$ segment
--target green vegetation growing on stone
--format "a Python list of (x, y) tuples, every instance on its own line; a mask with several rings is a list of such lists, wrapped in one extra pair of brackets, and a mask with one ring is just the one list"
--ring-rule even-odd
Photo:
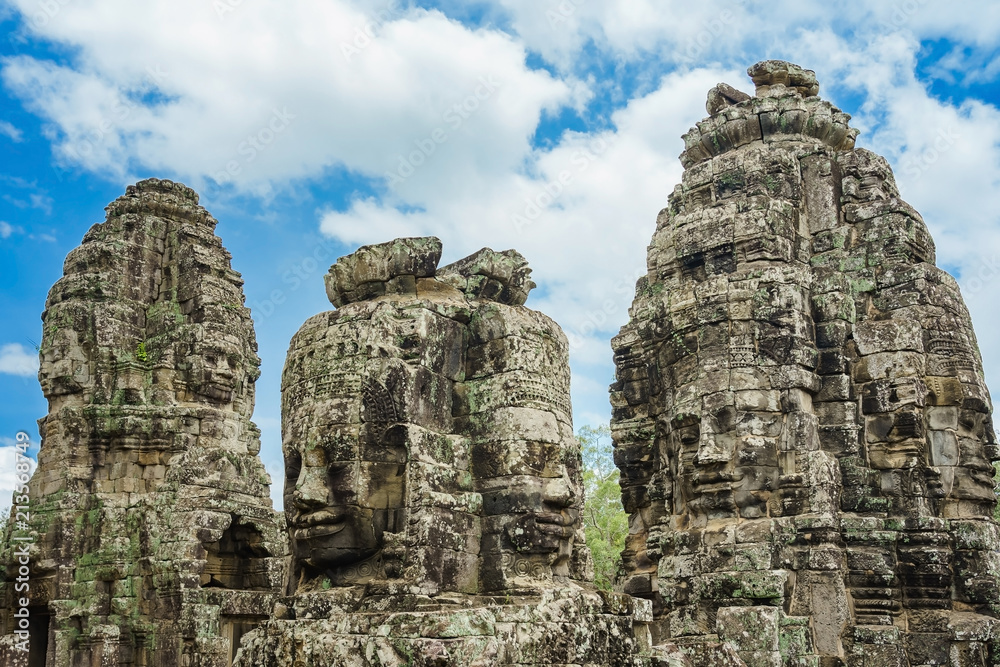
[(579, 429), (577, 436), (581, 443), (584, 469), (583, 476), (585, 491), (584, 522), (587, 546), (591, 551), (594, 560), (595, 582), (598, 588), (611, 591), (615, 578), (628, 529), (628, 518), (623, 509), (619, 481), (619, 471), (614, 465), (609, 427), (603, 425), (598, 427), (585, 426)]

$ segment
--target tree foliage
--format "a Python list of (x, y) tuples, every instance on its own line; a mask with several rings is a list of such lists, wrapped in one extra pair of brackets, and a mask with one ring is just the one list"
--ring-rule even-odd
[(628, 518), (623, 509), (619, 481), (619, 472), (613, 461), (610, 431), (607, 426), (592, 427), (586, 426), (579, 429), (577, 436), (581, 443), (583, 459), (583, 478), (586, 496), (583, 517), (586, 535), (586, 542), (593, 556), (595, 569), (595, 583), (599, 588), (610, 590), (613, 584), (628, 530)]
[[(994, 462), (995, 475), (994, 476), (995, 493), (1000, 497), (1000, 462)], [(994, 508), (994, 519), (998, 522), (1000, 522), (1000, 502)]]

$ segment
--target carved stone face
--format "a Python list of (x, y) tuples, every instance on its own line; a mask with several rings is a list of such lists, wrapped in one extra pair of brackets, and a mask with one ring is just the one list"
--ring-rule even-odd
[(733, 444), (731, 435), (715, 433), (713, 428), (695, 416), (684, 416), (674, 420), (667, 441), (667, 458), (673, 465), (675, 514), (689, 514), (695, 525), (703, 524), (706, 519), (735, 516), (734, 487), (742, 478), (731, 470), (729, 464), (732, 458)]
[(285, 506), (295, 561), (310, 575), (327, 574), (336, 581), (351, 582), (350, 566), (375, 557), (385, 544), (385, 532), (405, 533), (405, 482), (409, 448), (407, 425), (428, 428), (437, 433), (446, 428), (451, 414), (451, 385), (431, 370), (452, 369), (455, 343), (461, 352), (461, 338), (448, 328), (449, 321), (421, 308), (400, 309), (384, 303), (366, 321), (346, 323), (310, 357), (307, 371), (316, 378), (295, 405), (299, 430), (289, 424), (285, 445)]
[(506, 537), (515, 551), (523, 557), (547, 565), (555, 576), (568, 576), (575, 536), (580, 524), (580, 505), (583, 490), (579, 486), (579, 450), (559, 444), (521, 441), (491, 443), (478, 449), (473, 459), (473, 467), (480, 479), (486, 515), (503, 523)]
[(995, 498), (994, 481), (995, 471), (990, 458), (997, 456), (995, 439), (990, 418), (986, 413), (968, 410), (961, 413), (957, 440), (960, 465), (954, 469), (954, 477), (950, 496), (962, 500), (992, 504)]
[(516, 483), (509, 490), (511, 497), (511, 510), (524, 512), (507, 530), (512, 542), (520, 553), (550, 554), (557, 555), (561, 564), (569, 561), (580, 512), (575, 502), (581, 497), (581, 490), (575, 487), (565, 452), (552, 452), (557, 458), (546, 462), (542, 469), (533, 469), (525, 464), (521, 469), (522, 474), (515, 476)]
[(715, 414), (701, 418), (689, 415), (674, 418), (666, 439), (666, 459), (673, 478), (673, 514), (686, 517), (687, 525), (693, 527), (704, 526), (707, 520), (725, 518), (758, 518), (767, 514), (767, 503), (776, 486), (779, 472), (776, 439), (763, 434), (771, 425), (763, 418), (746, 412), (736, 424), (734, 416), (740, 414), (730, 408), (724, 408)]
[(299, 446), (295, 443), (286, 444), (285, 508), (294, 555), (298, 561), (313, 569), (324, 570), (352, 564), (374, 556), (382, 546), (384, 531), (396, 530), (403, 501), (405, 454), (388, 443), (379, 455), (372, 456), (371, 448), (359, 446), (355, 440), (355, 447), (339, 448), (340, 452), (360, 450), (364, 455), (351, 459), (330, 460), (333, 448), (316, 445)]
[(200, 346), (196, 353), (190, 357), (191, 367), (188, 373), (188, 382), (193, 392), (212, 400), (224, 403), (232, 401), (238, 382), (238, 370), (241, 366), (242, 356), (238, 349), (218, 344)]

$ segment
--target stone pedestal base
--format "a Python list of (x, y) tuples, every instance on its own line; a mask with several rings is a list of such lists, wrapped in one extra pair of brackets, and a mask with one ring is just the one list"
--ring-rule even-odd
[(330, 591), (287, 599), (275, 608), (275, 618), (245, 636), (236, 663), (237, 667), (383, 667), (396, 666), (473, 667), (579, 665), (607, 665), (643, 667), (667, 663), (652, 657), (647, 624), (652, 620), (650, 603), (619, 594), (567, 588), (545, 591), (537, 597), (506, 597), (444, 596), (429, 599), (412, 596), (364, 597), (363, 607), (352, 611), (349, 592)]

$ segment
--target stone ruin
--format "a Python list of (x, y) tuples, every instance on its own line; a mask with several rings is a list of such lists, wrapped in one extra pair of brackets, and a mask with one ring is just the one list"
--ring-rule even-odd
[(612, 430), (630, 528), (624, 559), (624, 591), (654, 602), (653, 640), (678, 647), (696, 665), (710, 665), (719, 646), (733, 647), (746, 666), (811, 665), (997, 665), (1000, 559), (991, 463), (999, 457), (976, 339), (955, 279), (934, 265), (934, 245), (919, 214), (902, 200), (885, 159), (855, 147), (848, 115), (819, 98), (815, 73), (781, 61), (765, 61), (748, 70), (757, 88), (753, 98), (722, 83), (709, 93), (708, 117), (685, 135), (684, 176), (660, 214), (627, 324), (613, 341), (617, 378), (612, 388)]
[(434, 238), (415, 238), (366, 247), (338, 261), (326, 277), (328, 295), (337, 310), (311, 317), (292, 339), (282, 379), (282, 434), (286, 465), (285, 507), (292, 553), (290, 596), (279, 601), (273, 619), (246, 637), (238, 664), (247, 666), (420, 665), (475, 665), (636, 664), (641, 649), (648, 649), (649, 602), (594, 589), (592, 567), (582, 528), (581, 450), (572, 432), (567, 339), (552, 319), (522, 306), (533, 284), (524, 258), (515, 252), (485, 250), (440, 269), (441, 242)]
[(31, 654), (13, 648), (15, 595), (10, 523), (0, 555), (8, 570), (0, 580), (0, 658), (5, 664), (54, 667), (172, 665), (191, 667), (459, 666), (772, 667), (976, 667), (1000, 664), (1000, 546), (992, 479), (998, 451), (977, 343), (956, 282), (934, 265), (934, 246), (919, 214), (901, 200), (885, 159), (855, 147), (849, 116), (819, 98), (815, 73), (778, 60), (750, 67), (755, 97), (721, 83), (708, 94), (709, 117), (685, 135), (684, 174), (660, 215), (627, 324), (614, 340), (613, 435), (629, 529), (618, 592), (597, 591), (582, 528), (581, 452), (572, 430), (567, 340), (553, 320), (523, 306), (534, 284), (522, 255), (485, 249), (440, 269), (441, 242), (414, 237), (362, 248), (332, 265), (325, 284), (334, 310), (311, 317), (292, 339), (281, 381), (285, 516), (273, 512), (251, 412), (259, 361), (239, 278), (193, 190), (153, 178), (130, 187), (71, 254), (46, 306), (39, 378), (49, 403), (37, 471), (31, 481)]
[[(37, 469), (30, 483), (31, 552), (30, 609), (31, 654), (26, 656), (8, 643), (0, 645), (0, 663), (55, 666), (182, 665), (211, 667), (229, 665), (242, 633), (266, 618), (277, 594), (283, 593), (286, 541), (269, 496), (270, 481), (258, 457), (259, 431), (250, 419), (259, 364), (250, 312), (244, 305), (241, 276), (230, 268), (230, 256), (213, 232), (216, 224), (190, 188), (156, 179), (140, 182), (107, 207), (107, 221), (94, 226), (66, 259), (63, 276), (50, 291), (44, 314), (39, 377), (50, 411), (39, 423), (42, 440)], [(4, 640), (11, 640), (16, 593), (10, 576), (2, 587)]]

